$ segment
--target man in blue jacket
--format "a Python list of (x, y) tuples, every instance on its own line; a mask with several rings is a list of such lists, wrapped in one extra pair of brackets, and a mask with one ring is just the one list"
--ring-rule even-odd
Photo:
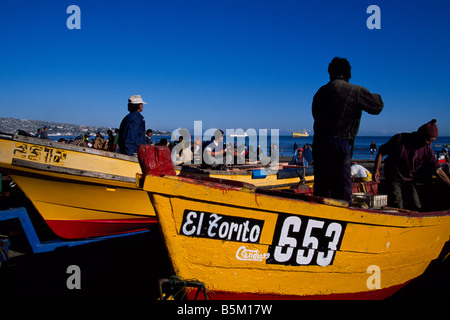
[(145, 124), (144, 117), (140, 114), (143, 110), (143, 105), (148, 103), (143, 101), (142, 97), (139, 95), (132, 95), (128, 101), (128, 110), (130, 113), (126, 116), (125, 116), (120, 125), (119, 132), (119, 143), (120, 153), (128, 155), (134, 155), (138, 151), (138, 146), (142, 144), (146, 144), (145, 133)]

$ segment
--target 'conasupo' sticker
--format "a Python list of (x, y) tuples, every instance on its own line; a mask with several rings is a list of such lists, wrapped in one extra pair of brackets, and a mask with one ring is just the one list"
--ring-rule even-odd
[(245, 218), (212, 213), (204, 212), (200, 212), (192, 210), (184, 210), (183, 219), (179, 233), (187, 236), (216, 239), (249, 243), (259, 243), (260, 238), (264, 222), (263, 220)]
[(325, 266), (332, 265), (336, 253), (340, 247), (346, 226), (346, 222), (293, 215), (279, 214), (272, 243), (269, 247), (268, 253), (270, 254), (269, 259), (265, 260), (269, 264), (279, 264), (296, 266), (307, 265), (314, 265)]

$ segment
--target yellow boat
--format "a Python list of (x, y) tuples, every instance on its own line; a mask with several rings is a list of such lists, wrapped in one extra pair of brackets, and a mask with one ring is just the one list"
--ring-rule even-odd
[(9, 175), (31, 201), (34, 206), (55, 234), (63, 238), (70, 239), (101, 236), (143, 229), (156, 222), (155, 213), (147, 193), (136, 187), (135, 180), (136, 173), (141, 171), (137, 158), (124, 155), (24, 136), (5, 134), (0, 134), (0, 172)]
[(274, 166), (256, 165), (239, 165), (233, 166), (225, 170), (219, 170), (203, 169), (196, 165), (183, 165), (174, 167), (176, 172), (184, 176), (196, 176), (230, 180), (250, 183), (256, 186), (271, 188), (269, 187), (279, 187), (284, 186), (288, 187), (293, 184), (297, 184), (301, 182), (308, 186), (312, 186), (314, 181), (313, 168), (294, 165), (290, 165), (287, 163), (281, 163), (273, 167)]
[(292, 133), (293, 137), (309, 137), (309, 134), (305, 129), (300, 132), (298, 131), (295, 131)]
[[(403, 211), (364, 209), (349, 207), (347, 203), (330, 199), (291, 194), (278, 190), (266, 190), (244, 183), (195, 179), (177, 176), (159, 176), (146, 175), (143, 186), (152, 200), (176, 276), (186, 279), (196, 279), (204, 284), (213, 298), (252, 299), (300, 299), (304, 298), (333, 299), (375, 299), (387, 297), (424, 272), (430, 262), (439, 256), (450, 236), (450, 211), (423, 213)], [(188, 291), (188, 295), (193, 298), (194, 292)]]
[[(141, 172), (141, 168), (136, 157), (99, 150), (17, 135), (9, 134), (0, 134), (0, 172), (9, 176), (20, 187), (55, 234), (63, 238), (70, 239), (103, 236), (118, 233), (139, 230), (157, 222), (154, 209), (146, 192), (136, 186), (136, 174)], [(268, 174), (264, 177), (255, 175), (254, 171), (246, 169), (228, 174), (224, 171), (210, 172), (202, 169), (202, 174), (218, 178), (223, 177), (246, 181), (256, 180), (258, 185), (286, 184), (301, 181), (297, 174), (289, 176), (281, 174)], [(178, 172), (183, 170), (179, 167)]]

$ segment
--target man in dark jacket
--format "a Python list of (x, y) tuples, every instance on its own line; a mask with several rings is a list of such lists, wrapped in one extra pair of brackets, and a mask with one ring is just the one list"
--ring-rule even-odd
[(328, 69), (330, 77), (330, 82), (320, 88), (314, 96), (312, 107), (312, 112), (314, 120), (313, 160), (314, 170), (314, 196), (329, 197), (351, 202), (352, 185), (351, 174), (351, 161), (353, 144), (359, 129), (362, 110), (372, 114), (379, 114), (382, 110), (384, 105), (380, 95), (371, 93), (363, 87), (348, 83), (351, 76), (351, 67), (347, 59), (335, 57), (330, 63)]
[(132, 95), (129, 99), (128, 108), (129, 114), (125, 116), (120, 125), (119, 134), (119, 143), (120, 153), (128, 155), (132, 155), (138, 152), (138, 146), (142, 144), (146, 144), (145, 133), (145, 123), (144, 118), (141, 114), (143, 108), (143, 104), (147, 104), (142, 99), (141, 95)]
[(388, 204), (393, 207), (410, 209), (415, 210), (420, 210), (422, 206), (416, 187), (416, 182), (422, 178), (427, 178), (434, 174), (441, 178), (444, 183), (450, 186), (450, 181), (437, 160), (431, 147), (432, 142), (435, 141), (439, 134), (435, 118), (429, 122), (421, 126), (416, 132), (396, 134), (385, 144), (380, 147), (376, 159), (372, 178), (377, 182), (380, 176), (380, 171), (379, 171), (383, 156), (387, 155), (384, 166), (385, 185), (388, 195)]

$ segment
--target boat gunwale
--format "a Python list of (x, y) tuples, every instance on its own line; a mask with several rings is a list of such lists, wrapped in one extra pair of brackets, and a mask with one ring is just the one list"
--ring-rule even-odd
[(74, 145), (72, 144), (62, 143), (55, 141), (42, 139), (34, 137), (23, 136), (15, 134), (5, 133), (0, 132), (0, 139), (27, 143), (60, 149), (77, 152), (86, 153), (94, 155), (101, 156), (109, 158), (117, 158), (115, 159), (130, 161), (138, 163), (138, 158), (134, 156), (130, 156), (105, 150), (91, 148)]
[[(0, 132), (0, 139), (27, 143), (42, 146), (54, 148), (99, 156), (138, 163), (140, 162), (136, 156), (131, 156), (105, 150), (85, 147), (43, 139), (15, 134)], [(237, 165), (237, 170), (226, 170), (228, 171), (197, 168), (196, 169), (195, 164), (191, 165), (182, 164), (174, 166), (174, 169), (180, 171), (182, 174), (183, 169), (187, 169), (185, 173), (225, 175), (252, 175), (252, 170), (258, 170), (263, 169), (267, 170), (267, 175), (275, 174), (280, 170), (271, 170), (267, 165), (259, 164), (249, 164)], [(304, 167), (287, 164), (282, 168), (291, 169), (304, 169)]]
[[(371, 214), (421, 219), (426, 218), (450, 217), (450, 210), (446, 210), (430, 212), (407, 211), (401, 212), (383, 211), (376, 209), (367, 209), (348, 206), (344, 206), (345, 201), (300, 194), (284, 193), (278, 190), (260, 188), (250, 183), (210, 177), (202, 177), (198, 176), (194, 177), (184, 176), (166, 176), (157, 177), (160, 178), (165, 178), (172, 181), (177, 180), (191, 184), (222, 190), (242, 192), (247, 193), (251, 193), (257, 196), (265, 196), (274, 198), (278, 198), (286, 200), (292, 200), (305, 203), (336, 207), (358, 212), (366, 212)], [(158, 190), (152, 191), (151, 192), (158, 194), (165, 194), (168, 196), (167, 192), (162, 192)], [(175, 197), (188, 198), (192, 198), (178, 195)], [(395, 208), (391, 208), (397, 210), (402, 210)], [(328, 203), (323, 201), (331, 201)]]
[(284, 165), (281, 162), (282, 169), (275, 170), (271, 169), (269, 165), (259, 164), (250, 164), (234, 165), (231, 170), (216, 170), (205, 168), (201, 168), (196, 164), (184, 164), (175, 166), (175, 170), (180, 171), (181, 174), (200, 174), (219, 175), (224, 176), (231, 175), (246, 175), (250, 176), (253, 174), (252, 170), (266, 170), (267, 176), (271, 175), (275, 175), (281, 170), (288, 170), (286, 169), (295, 170), (303, 170), (311, 167), (299, 166), (290, 164)]
[[(123, 182), (135, 184), (135, 178), (128, 177), (124, 176), (114, 175), (92, 171), (82, 170), (70, 168), (56, 166), (45, 164), (19, 159), (12, 159), (12, 166), (23, 168), (27, 168), (39, 171), (40, 174), (43, 171), (58, 174), (66, 174), (72, 176), (76, 176), (83, 177), (100, 179), (104, 180), (113, 181)], [(17, 171), (21, 171), (20, 169), (14, 169)]]
[[(69, 180), (74, 183), (88, 183), (93, 185), (106, 186), (121, 187), (129, 189), (141, 189), (136, 186), (136, 179), (129, 180), (111, 179), (107, 179), (100, 176), (90, 175), (86, 175), (72, 174), (68, 172), (57, 172), (50, 170), (43, 170), (26, 166), (22, 167), (14, 165), (10, 165), (9, 167), (1, 166), (0, 171), (11, 177), (14, 180), (13, 176), (19, 176), (30, 177), (38, 179), (65, 181)], [(106, 180), (110, 183), (105, 183)]]

